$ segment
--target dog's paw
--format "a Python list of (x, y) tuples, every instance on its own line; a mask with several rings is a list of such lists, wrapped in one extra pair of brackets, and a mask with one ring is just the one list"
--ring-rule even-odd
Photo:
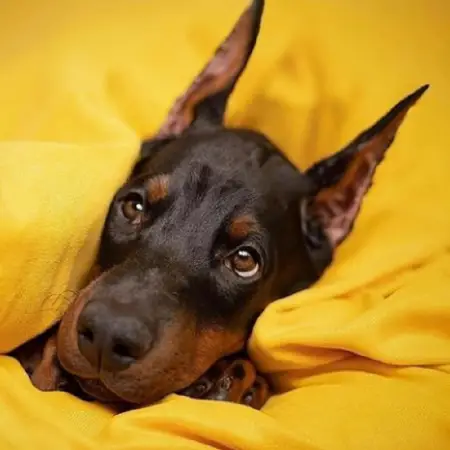
[(256, 369), (250, 361), (246, 359), (236, 359), (232, 360), (221, 360), (192, 385), (179, 393), (192, 398), (231, 402), (246, 405), (256, 409), (261, 409), (269, 397), (269, 386), (267, 382), (264, 378), (257, 374)]

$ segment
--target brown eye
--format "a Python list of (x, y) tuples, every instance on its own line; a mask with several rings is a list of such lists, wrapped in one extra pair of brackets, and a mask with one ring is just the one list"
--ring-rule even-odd
[(122, 206), (122, 210), (123, 214), (128, 221), (136, 225), (141, 223), (143, 219), (145, 212), (145, 207), (144, 202), (140, 196), (135, 194), (129, 196), (123, 201)]
[(247, 248), (242, 248), (237, 251), (229, 257), (226, 261), (226, 266), (230, 269), (235, 273), (242, 278), (250, 278), (256, 275), (260, 269), (260, 264), (259, 259), (257, 253), (253, 249)]

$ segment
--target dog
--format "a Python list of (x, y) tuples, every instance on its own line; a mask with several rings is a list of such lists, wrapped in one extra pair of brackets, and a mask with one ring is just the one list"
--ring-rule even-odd
[(254, 0), (210, 60), (188, 88), (175, 102), (165, 122), (154, 138), (143, 142), (140, 155), (127, 181), (114, 196), (106, 218), (98, 256), (98, 276), (81, 291), (56, 328), (14, 352), (29, 373), (34, 384), (42, 390), (64, 390), (104, 402), (125, 404), (132, 408), (152, 404), (172, 392), (197, 398), (237, 402), (260, 409), (268, 398), (270, 387), (245, 354), (245, 344), (258, 317), (271, 302), (313, 285), (331, 264), (335, 250), (350, 234), (376, 170), (383, 159), (408, 111), (429, 87), (423, 86), (402, 100), (372, 126), (360, 134), (339, 152), (318, 162), (304, 172), (299, 171), (265, 135), (253, 130), (225, 127), (224, 117), (228, 100), (249, 60), (258, 37), (264, 5), (264, 0)]

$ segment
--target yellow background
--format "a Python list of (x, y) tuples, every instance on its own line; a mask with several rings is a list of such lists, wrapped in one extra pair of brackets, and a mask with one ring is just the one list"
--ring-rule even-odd
[[(376, 178), (351, 237), (339, 249), (334, 264), (315, 288), (274, 303), (258, 321), (250, 348), (261, 369), (271, 373), (280, 394), (272, 398), (262, 413), (236, 405), (196, 401), (172, 396), (158, 405), (114, 417), (108, 410), (59, 393), (43, 394), (34, 390), (16, 361), (0, 356), (0, 448), (26, 449), (208, 449), (333, 449), (397, 450), (450, 449), (450, 127), (448, 121), (450, 98), (450, 3), (439, 0), (268, 0), (259, 43), (249, 66), (231, 101), (227, 122), (257, 128), (267, 133), (302, 168), (338, 149), (410, 91), (427, 82), (433, 85), (408, 117)], [(246, 1), (174, 0), (21, 1), (3, 0), (0, 18), (0, 352), (5, 352), (37, 334), (58, 319), (82, 282), (94, 257), (105, 211), (115, 189), (122, 183), (137, 154), (140, 139), (155, 132), (174, 98), (187, 86), (246, 6)]]

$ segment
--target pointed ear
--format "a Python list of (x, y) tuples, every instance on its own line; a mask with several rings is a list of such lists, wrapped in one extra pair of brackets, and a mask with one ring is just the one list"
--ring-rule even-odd
[(331, 246), (331, 250), (338, 246), (349, 234), (360, 209), (364, 196), (370, 187), (377, 167), (383, 159), (408, 111), (418, 100), (428, 88), (426, 84), (405, 98), (396, 105), (384, 116), (370, 128), (362, 133), (346, 147), (336, 154), (317, 163), (305, 173), (314, 183), (316, 190), (312, 196), (302, 202), (301, 208), (303, 232), (310, 250), (320, 253), (321, 243), (326, 239), (328, 247)]
[(171, 109), (165, 122), (159, 131), (156, 137), (160, 139), (180, 134), (192, 125), (199, 122), (215, 125), (222, 124), (228, 99), (245, 67), (251, 55), (259, 33), (261, 18), (264, 6), (264, 0), (253, 0), (252, 4), (242, 15), (231, 32), (216, 51), (214, 56), (195, 79), (183, 95), (177, 99)]

